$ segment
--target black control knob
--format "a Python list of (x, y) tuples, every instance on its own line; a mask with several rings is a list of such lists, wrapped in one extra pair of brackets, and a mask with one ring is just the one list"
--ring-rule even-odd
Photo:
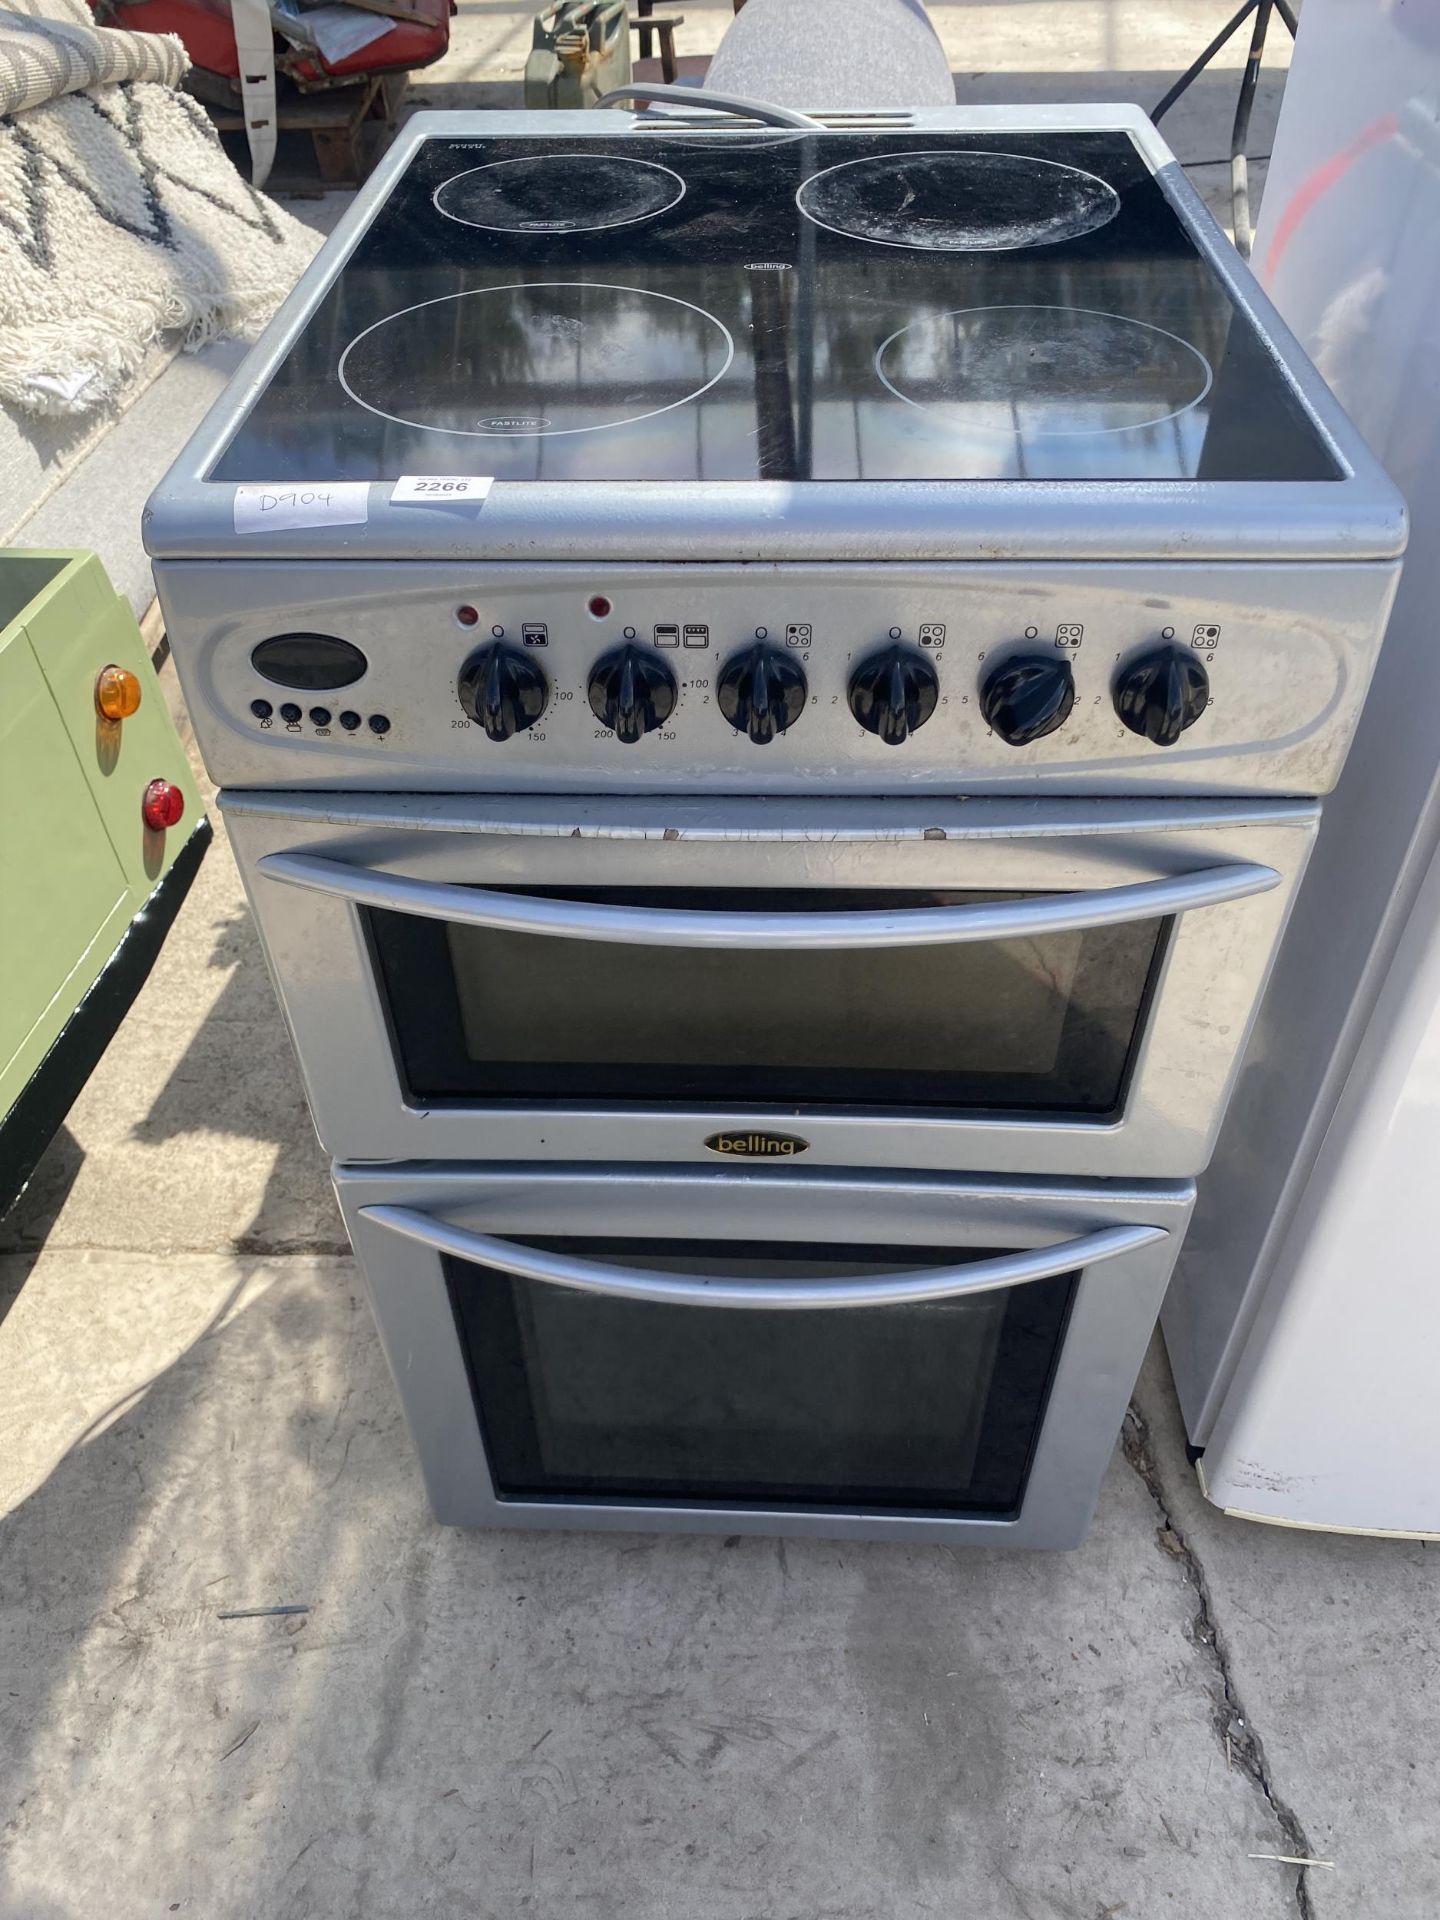
[(929, 659), (912, 648), (895, 643), (863, 661), (852, 674), (848, 690), (849, 707), (860, 724), (889, 745), (900, 745), (932, 716), (938, 703), (939, 678)]
[(593, 714), (625, 744), (635, 744), (647, 733), (664, 725), (674, 709), (677, 693), (676, 677), (664, 661), (637, 645), (625, 644), (604, 655), (593, 668), (588, 685), (588, 698)]
[(462, 707), (483, 729), (490, 741), (503, 741), (535, 724), (548, 704), (549, 683), (542, 669), (524, 652), (500, 642), (493, 642), (470, 654), (460, 671), (457, 689)]
[(980, 689), (980, 707), (986, 723), (1007, 743), (1019, 747), (1050, 734), (1064, 724), (1074, 706), (1075, 690), (1070, 663), (1060, 656), (1032, 655), (1010, 656), (987, 675)]
[(767, 745), (794, 724), (804, 710), (808, 689), (803, 669), (782, 651), (758, 641), (727, 661), (721, 671), (717, 688), (718, 703), (724, 718), (735, 728), (745, 731), (754, 744)]
[(1203, 661), (1179, 646), (1161, 647), (1131, 660), (1120, 672), (1114, 686), (1114, 707), (1126, 728), (1160, 746), (1171, 746), (1200, 718), (1209, 702), (1209, 680)]

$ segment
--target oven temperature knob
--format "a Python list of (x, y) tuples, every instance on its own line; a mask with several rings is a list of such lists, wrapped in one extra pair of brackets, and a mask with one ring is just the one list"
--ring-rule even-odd
[(1209, 702), (1209, 679), (1202, 660), (1179, 647), (1165, 647), (1146, 653), (1127, 664), (1116, 679), (1113, 698), (1118, 716), (1128, 729), (1160, 746), (1171, 746), (1201, 717)]
[(1051, 734), (1066, 722), (1075, 701), (1074, 677), (1067, 659), (1045, 655), (1011, 656), (987, 675), (980, 689), (980, 707), (987, 725), (1011, 746), (1022, 746)]
[(779, 649), (757, 642), (730, 659), (721, 670), (716, 691), (722, 716), (734, 728), (745, 731), (754, 744), (767, 745), (794, 724), (803, 711), (808, 693), (806, 677), (800, 667)]
[(894, 644), (862, 662), (850, 679), (848, 693), (850, 709), (861, 725), (889, 745), (900, 745), (933, 715), (938, 699), (939, 678), (929, 660), (912, 648)]
[(588, 684), (588, 700), (594, 716), (624, 744), (635, 744), (648, 732), (663, 726), (674, 710), (677, 693), (676, 677), (665, 662), (637, 645), (624, 645), (602, 656), (593, 669)]
[(472, 653), (461, 668), (457, 689), (461, 705), (491, 741), (503, 741), (533, 725), (542, 716), (548, 702), (549, 686), (545, 674), (534, 661), (517, 649), (501, 643), (491, 643)]

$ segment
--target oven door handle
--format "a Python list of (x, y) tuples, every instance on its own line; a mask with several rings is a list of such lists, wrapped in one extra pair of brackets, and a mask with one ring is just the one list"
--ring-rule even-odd
[(503, 892), (409, 878), (302, 852), (278, 852), (261, 857), (257, 870), (268, 879), (345, 899), (355, 904), (466, 925), (544, 936), (662, 948), (756, 950), (834, 950), (896, 948), (1029, 937), (1165, 917), (1262, 893), (1279, 885), (1279, 872), (1258, 863), (1232, 863), (1120, 887), (1040, 895), (962, 906), (872, 911), (743, 913), (625, 906)]
[(1138, 1224), (1108, 1227), (1046, 1247), (1015, 1252), (954, 1267), (923, 1269), (847, 1280), (769, 1281), (670, 1273), (599, 1263), (463, 1229), (422, 1211), (378, 1203), (360, 1208), (360, 1217), (432, 1250), (498, 1269), (515, 1276), (601, 1296), (669, 1305), (748, 1309), (836, 1309), (903, 1305), (969, 1296), (1051, 1278), (1155, 1245), (1169, 1237), (1165, 1228)]

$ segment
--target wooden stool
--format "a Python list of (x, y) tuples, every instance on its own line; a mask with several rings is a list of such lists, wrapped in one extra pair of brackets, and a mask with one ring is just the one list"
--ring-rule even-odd
[[(649, 60), (653, 53), (652, 35), (659, 38), (662, 79), (667, 83), (674, 83), (677, 77), (677, 65), (674, 44), (674, 29), (683, 23), (684, 15), (656, 16), (653, 11), (655, 0), (636, 0), (637, 16), (631, 23), (632, 29), (639, 34), (638, 59)], [(733, 0), (733, 10), (737, 15), (742, 9), (746, 0)]]

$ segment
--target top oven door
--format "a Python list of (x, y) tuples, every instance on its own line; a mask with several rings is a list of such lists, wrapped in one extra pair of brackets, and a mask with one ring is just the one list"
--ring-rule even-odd
[(1173, 1179), (1201, 1171), (1315, 829), (1317, 808), (1297, 803), (902, 802), (489, 800), (228, 795), (224, 810), (294, 1037), (322, 1144), (340, 1160), (465, 1159), (711, 1161), (717, 1153), (805, 1154), (807, 1163)]

